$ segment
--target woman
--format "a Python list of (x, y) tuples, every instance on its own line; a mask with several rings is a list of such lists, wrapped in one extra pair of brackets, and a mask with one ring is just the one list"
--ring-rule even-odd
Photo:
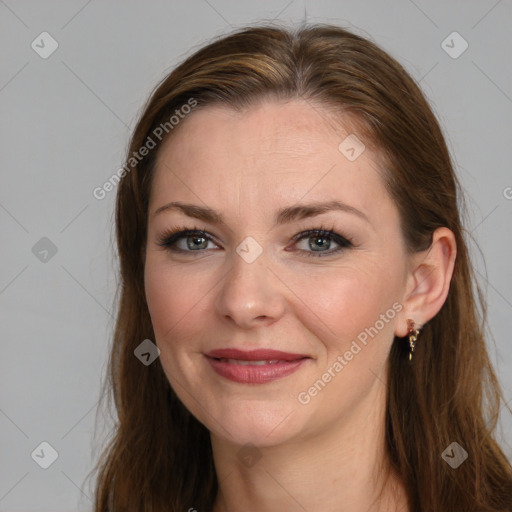
[(473, 293), (474, 277), (460, 220), (461, 192), (440, 127), (422, 93), (400, 64), (370, 41), (335, 26), (317, 25), (294, 31), (268, 26), (243, 29), (201, 48), (165, 78), (150, 98), (134, 132), (117, 195), (116, 221), (121, 273), (120, 302), (109, 373), (120, 423), (99, 464), (96, 511), (365, 511), (512, 511), (512, 468), (493, 436), (502, 396), (485, 348), (483, 325)]

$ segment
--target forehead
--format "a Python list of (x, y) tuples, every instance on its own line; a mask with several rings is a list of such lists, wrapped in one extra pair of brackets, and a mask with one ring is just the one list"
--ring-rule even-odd
[(351, 133), (340, 123), (335, 123), (333, 115), (323, 108), (298, 99), (284, 102), (270, 101), (263, 101), (241, 112), (223, 106), (215, 105), (197, 110), (188, 116), (162, 147), (159, 153), (159, 159), (182, 160), (192, 158), (196, 160), (207, 159), (213, 155), (217, 159), (252, 159), (256, 163), (270, 155), (286, 158), (312, 157), (319, 149), (335, 157), (339, 156), (338, 143)]
[(363, 210), (371, 209), (374, 201), (386, 201), (386, 194), (376, 156), (368, 147), (353, 161), (340, 148), (340, 143), (355, 135), (364, 145), (364, 135), (353, 133), (326, 110), (303, 100), (292, 100), (286, 102), (266, 101), (240, 112), (221, 106), (210, 106), (191, 113), (159, 150), (151, 197), (153, 210), (164, 202), (180, 200), (205, 204), (215, 209), (229, 211), (230, 206), (242, 214), (242, 210), (253, 215), (276, 204), (288, 204), (300, 201), (341, 200)]

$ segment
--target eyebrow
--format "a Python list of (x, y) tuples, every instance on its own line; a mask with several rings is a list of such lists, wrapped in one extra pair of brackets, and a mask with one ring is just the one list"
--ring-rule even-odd
[[(339, 201), (336, 200), (327, 202), (316, 202), (285, 207), (277, 212), (274, 219), (275, 225), (280, 225), (294, 221), (322, 214), (323, 213), (335, 210), (353, 214), (371, 224), (366, 214), (354, 207)], [(211, 208), (180, 202), (170, 202), (156, 209), (153, 214), (153, 217), (166, 211), (177, 210), (190, 217), (198, 219), (214, 224), (225, 225), (226, 223), (222, 215)]]

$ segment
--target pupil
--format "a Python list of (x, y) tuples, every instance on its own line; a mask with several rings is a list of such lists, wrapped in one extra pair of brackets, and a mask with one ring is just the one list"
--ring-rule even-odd
[[(314, 240), (316, 245), (320, 245), (320, 248), (322, 248), (322, 244), (325, 248), (325, 245), (329, 245), (329, 241), (327, 238), (323, 237), (314, 237), (313, 240)], [(316, 250), (311, 243), (310, 244), (310, 248), (314, 250)], [(319, 243), (321, 244), (316, 243), (319, 241), (321, 241), (325, 243), (326, 244)]]
[[(309, 240), (314, 240), (314, 245), (310, 243), (310, 248), (314, 250), (324, 248), (329, 245), (330, 240), (324, 237), (313, 237)], [(192, 236), (192, 244), (188, 244), (189, 249), (197, 249), (199, 244), (200, 248), (204, 248), (204, 244), (206, 243), (206, 239), (204, 237)]]
[[(197, 236), (193, 236), (189, 238), (193, 239), (192, 240), (192, 244), (188, 244), (189, 249), (205, 248), (203, 247), (198, 247), (198, 245), (193, 245), (197, 243), (200, 245), (204, 245), (204, 244), (206, 241), (207, 240), (203, 237)], [(200, 242), (203, 241), (203, 243)]]

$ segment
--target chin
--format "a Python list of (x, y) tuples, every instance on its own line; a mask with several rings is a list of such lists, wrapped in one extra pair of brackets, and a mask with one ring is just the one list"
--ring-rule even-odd
[[(291, 414), (293, 408), (277, 402), (265, 402), (257, 403), (250, 401), (238, 406), (227, 406), (221, 407), (221, 424), (212, 421), (209, 414), (200, 419), (212, 434), (229, 442), (238, 445), (252, 444), (261, 447), (268, 447), (283, 444), (299, 433), (299, 425), (297, 421), (287, 422), (295, 415)], [(213, 412), (212, 416), (217, 417)]]

